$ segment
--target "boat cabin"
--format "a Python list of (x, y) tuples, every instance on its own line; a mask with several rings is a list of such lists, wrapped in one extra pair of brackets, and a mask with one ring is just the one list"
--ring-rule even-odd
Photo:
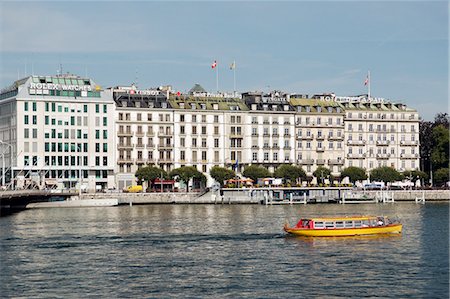
[(372, 227), (383, 226), (387, 225), (391, 223), (387, 217), (366, 217), (344, 218), (328, 218), (306, 219), (302, 219), (297, 223), (296, 228), (307, 229), (336, 229), (359, 228)]

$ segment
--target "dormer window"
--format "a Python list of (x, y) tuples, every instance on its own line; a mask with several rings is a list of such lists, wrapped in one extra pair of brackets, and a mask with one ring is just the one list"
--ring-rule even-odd
[(304, 107), (306, 108), (306, 112), (310, 112), (312, 110), (310, 108), (312, 107), (309, 106)]
[(322, 111), (321, 106), (317, 106), (317, 112), (321, 112)]
[(206, 104), (202, 103), (201, 102), (200, 106), (202, 110), (206, 110)]
[(332, 113), (332, 107), (328, 107), (327, 109), (329, 113)]
[(215, 103), (212, 105), (214, 110), (218, 110), (219, 109), (219, 105), (216, 103)]
[(179, 105), (180, 109), (184, 109), (185, 107), (185, 103), (184, 102), (180, 102)]
[(196, 107), (195, 103), (191, 103), (191, 109), (194, 110), (196, 109)]

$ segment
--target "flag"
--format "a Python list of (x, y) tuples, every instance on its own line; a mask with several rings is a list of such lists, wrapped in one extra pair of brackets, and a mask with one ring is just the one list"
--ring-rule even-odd
[(211, 65), (212, 70), (213, 69), (217, 67), (217, 62), (215, 59), (214, 61)]
[(364, 82), (364, 84), (366, 87), (369, 83), (369, 76), (367, 76)]
[(230, 66), (230, 70), (232, 70), (236, 68), (236, 66), (235, 61), (233, 61)]
[(239, 165), (239, 162), (237, 157), (235, 165), (235, 170), (237, 170)]

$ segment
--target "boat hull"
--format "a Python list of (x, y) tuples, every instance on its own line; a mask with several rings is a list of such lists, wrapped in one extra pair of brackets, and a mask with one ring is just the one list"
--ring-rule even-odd
[(322, 237), (349, 236), (364, 235), (384, 234), (397, 233), (402, 233), (402, 224), (393, 224), (389, 225), (376, 227), (348, 228), (318, 229), (289, 228), (286, 224), (284, 230), (288, 233), (299, 236)]

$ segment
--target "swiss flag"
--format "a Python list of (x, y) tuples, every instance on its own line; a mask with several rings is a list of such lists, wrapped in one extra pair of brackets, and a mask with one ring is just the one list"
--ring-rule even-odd
[(217, 61), (216, 60), (211, 64), (211, 68), (213, 69), (217, 67)]
[(135, 94), (135, 90), (131, 89), (130, 92), (130, 94)]

